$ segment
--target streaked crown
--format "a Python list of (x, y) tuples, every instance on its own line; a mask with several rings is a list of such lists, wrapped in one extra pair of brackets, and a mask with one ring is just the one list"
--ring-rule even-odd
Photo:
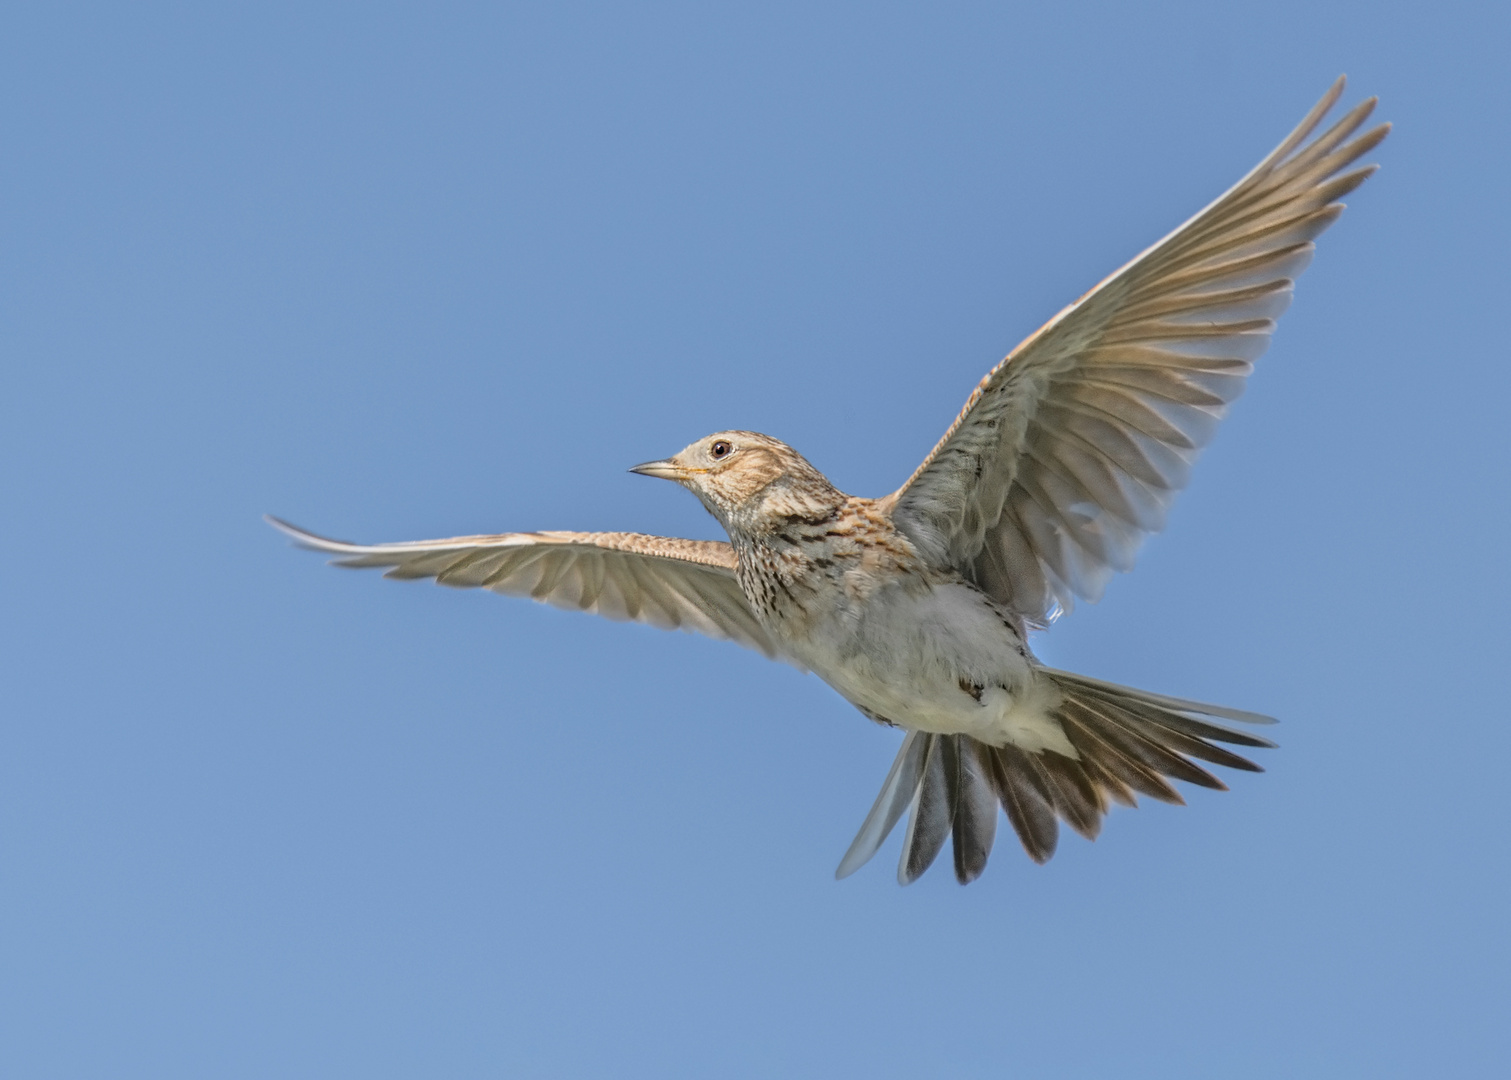
[(754, 536), (765, 533), (794, 518), (813, 520), (829, 516), (846, 498), (799, 453), (781, 441), (756, 432), (735, 430), (715, 433), (693, 443), (669, 459), (641, 464), (630, 471), (673, 480), (692, 491), (728, 530)]

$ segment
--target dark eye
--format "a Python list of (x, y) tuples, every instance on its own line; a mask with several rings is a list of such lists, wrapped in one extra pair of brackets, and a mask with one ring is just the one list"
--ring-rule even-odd
[(733, 449), (729, 441), (719, 440), (713, 443), (710, 448), (711, 457), (716, 460), (726, 457)]

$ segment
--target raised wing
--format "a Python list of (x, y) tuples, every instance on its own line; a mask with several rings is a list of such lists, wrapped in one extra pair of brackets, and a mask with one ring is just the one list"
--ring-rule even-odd
[(1079, 597), (1095, 601), (1114, 570), (1128, 570), (1145, 535), (1158, 530), (1193, 461), (1245, 381), (1291, 298), (1293, 281), (1311, 260), (1315, 240), (1344, 210), (1338, 199), (1367, 179), (1375, 166), (1342, 172), (1387, 136), (1389, 124), (1353, 137), (1374, 109), (1374, 98), (1356, 107), (1323, 134), (1312, 136), (1345, 87), (1341, 77), (1294, 131), (1246, 177), (1200, 213), (1125, 265), (1023, 342), (983, 379), (952, 426), (908, 482), (889, 498), (895, 522), (928, 558), (959, 569), (1030, 622), (1045, 624)]
[(755, 617), (735, 579), (736, 558), (729, 544), (626, 533), (538, 532), (459, 537), (439, 540), (371, 545), (360, 545), (319, 537), (269, 515), (266, 520), (305, 547), (335, 555), (337, 566), (387, 568), (387, 577), (405, 579), (433, 578), (440, 584), (461, 588), (481, 587), (506, 595), (527, 597), (563, 608), (592, 612), (618, 621), (633, 620), (662, 628), (695, 631), (753, 648), (772, 658), (784, 658)]

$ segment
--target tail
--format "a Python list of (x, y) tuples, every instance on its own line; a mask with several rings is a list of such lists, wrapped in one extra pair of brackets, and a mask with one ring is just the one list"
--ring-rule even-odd
[(1044, 864), (1056, 851), (1059, 818), (1088, 839), (1095, 839), (1111, 802), (1135, 807), (1137, 793), (1177, 805), (1185, 802), (1166, 777), (1226, 791), (1226, 785), (1190, 759), (1197, 759), (1246, 771), (1263, 772), (1259, 766), (1213, 743), (1270, 748), (1276, 744), (1214, 722), (1218, 719), (1250, 724), (1274, 724), (1267, 716), (1146, 692), (1052, 669), (1037, 669), (1061, 691), (1053, 713), (1077, 754), (1074, 758), (1052, 750), (1029, 752), (1012, 745), (990, 746), (968, 736), (909, 731), (875, 803), (835, 874), (843, 879), (871, 859), (906, 809), (911, 811), (897, 877), (904, 886), (922, 876), (952, 836), (956, 880), (965, 885), (981, 875), (994, 841), (999, 802), (1031, 859)]

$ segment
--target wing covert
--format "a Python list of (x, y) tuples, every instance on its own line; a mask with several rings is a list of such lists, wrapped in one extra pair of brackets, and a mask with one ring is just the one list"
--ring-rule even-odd
[(1343, 171), (1384, 140), (1389, 124), (1355, 135), (1373, 110), (1374, 98), (1361, 103), (1323, 133), (1312, 136), (1344, 90), (1341, 77), (1294, 131), (1250, 173), (1200, 213), (1116, 271), (1018, 346), (982, 380), (949, 430), (906, 484), (889, 498), (895, 522), (928, 558), (960, 570), (1032, 623), (1045, 624), (1079, 598), (1096, 600), (1113, 571), (1128, 570), (1144, 537), (1163, 527), (1167, 510), (1188, 478), (1191, 465), (1244, 383), (1290, 300), (1294, 280), (1311, 260), (1314, 239), (1342, 214), (1340, 198), (1368, 178), (1375, 166)]
[(666, 629), (694, 630), (717, 639), (732, 640), (772, 658), (786, 659), (757, 620), (735, 579), (736, 558), (730, 544), (627, 533), (542, 532), (468, 536), (431, 541), (362, 545), (322, 538), (269, 515), (266, 520), (302, 546), (336, 556), (335, 565), (387, 569), (386, 577), (405, 579), (434, 578), (439, 584), (462, 588), (485, 588), (504, 595), (527, 597), (562, 608), (592, 612), (618, 621), (635, 621)]

